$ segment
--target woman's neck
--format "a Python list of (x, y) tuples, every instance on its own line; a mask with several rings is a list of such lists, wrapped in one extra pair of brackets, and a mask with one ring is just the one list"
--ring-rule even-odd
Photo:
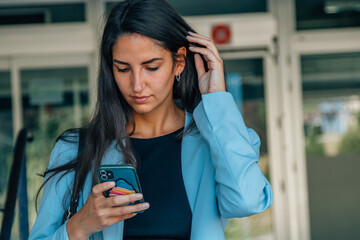
[[(149, 113), (145, 114), (140, 114), (133, 112), (133, 115), (135, 123), (135, 130), (131, 137), (142, 138), (151, 138), (161, 136), (167, 134), (176, 130), (184, 126), (185, 122), (185, 112), (176, 105), (174, 101), (170, 106), (165, 109), (155, 109)], [(133, 129), (129, 125), (130, 131)]]

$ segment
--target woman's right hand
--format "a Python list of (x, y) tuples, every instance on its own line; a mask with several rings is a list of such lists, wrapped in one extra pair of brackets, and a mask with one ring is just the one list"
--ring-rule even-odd
[(103, 192), (110, 189), (115, 186), (115, 182), (106, 182), (95, 185), (92, 189), (92, 191), (84, 205), (67, 223), (66, 227), (69, 239), (88, 239), (93, 233), (98, 232), (116, 223), (135, 216), (136, 212), (149, 208), (149, 203), (141, 203), (134, 205), (127, 205), (143, 198), (142, 194), (119, 195), (107, 198), (103, 195)]

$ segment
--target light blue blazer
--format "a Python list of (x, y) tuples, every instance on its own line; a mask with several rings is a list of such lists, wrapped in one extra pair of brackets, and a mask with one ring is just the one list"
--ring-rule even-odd
[[(263, 175), (258, 165), (260, 140), (257, 134), (251, 129), (247, 128), (231, 94), (227, 92), (215, 92), (202, 95), (202, 100), (192, 114), (186, 112), (185, 127), (194, 118), (198, 131), (193, 131), (182, 138), (181, 161), (183, 179), (192, 214), (192, 223), (191, 240), (220, 240), (225, 239), (224, 232), (228, 219), (249, 216), (266, 210), (272, 203), (273, 197), (270, 185)], [(66, 228), (66, 222), (61, 224), (63, 213), (64, 215), (63, 197), (67, 190), (72, 188), (74, 173), (66, 174), (57, 184), (59, 176), (54, 177), (45, 185), (39, 208), (38, 215), (30, 235), (30, 239), (68, 239)], [(58, 141), (51, 154), (49, 168), (61, 165), (73, 159), (77, 155), (78, 144), (66, 143), (62, 141)], [(124, 222), (122, 221), (92, 235), (89, 239), (102, 239), (107, 240), (122, 239)], [(113, 164), (122, 162), (122, 156), (114, 144), (109, 149), (102, 160), (102, 164)], [(84, 204), (91, 190), (92, 179), (90, 174), (88, 174), (79, 202), (79, 209)]]

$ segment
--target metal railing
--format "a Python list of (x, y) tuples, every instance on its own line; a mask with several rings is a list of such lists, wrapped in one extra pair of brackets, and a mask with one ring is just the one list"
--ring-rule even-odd
[(18, 134), (15, 146), (14, 152), (14, 156), (9, 179), (8, 184), (5, 206), (5, 208), (0, 210), (4, 211), (3, 212), (3, 217), (1, 229), (0, 240), (9, 240), (11, 236), (11, 232), (13, 223), (16, 201), (18, 198), (19, 215), (19, 234), (20, 239), (28, 239), (29, 234), (28, 211), (27, 183), (26, 170), (26, 142), (32, 141), (32, 137), (28, 135), (27, 129), (23, 128)]

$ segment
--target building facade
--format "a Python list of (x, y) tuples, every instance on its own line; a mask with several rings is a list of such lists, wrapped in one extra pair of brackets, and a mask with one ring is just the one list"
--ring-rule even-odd
[[(170, 0), (172, 4), (195, 30), (214, 39), (224, 60), (228, 90), (232, 93), (247, 124), (259, 134), (262, 144), (259, 164), (266, 177), (270, 180), (274, 193), (274, 204), (268, 211), (249, 218), (231, 220), (226, 230), (226, 239), (269, 239), (290, 240), (327, 239), (360, 239), (360, 193), (358, 189), (360, 162), (360, 1), (320, 0), (288, 0), (218, 1), (212, 0), (182, 1)], [(0, 191), (0, 206), (4, 204), (14, 139), (19, 130), (24, 126), (34, 134), (34, 141), (28, 145), (27, 151), (30, 228), (35, 220), (34, 195), (43, 180), (35, 174), (45, 170), (56, 137), (66, 129), (80, 126), (88, 121), (95, 104), (99, 43), (104, 20), (109, 10), (117, 2), (102, 0), (35, 0), (30, 2), (23, 0), (0, 0), (0, 7)]]

